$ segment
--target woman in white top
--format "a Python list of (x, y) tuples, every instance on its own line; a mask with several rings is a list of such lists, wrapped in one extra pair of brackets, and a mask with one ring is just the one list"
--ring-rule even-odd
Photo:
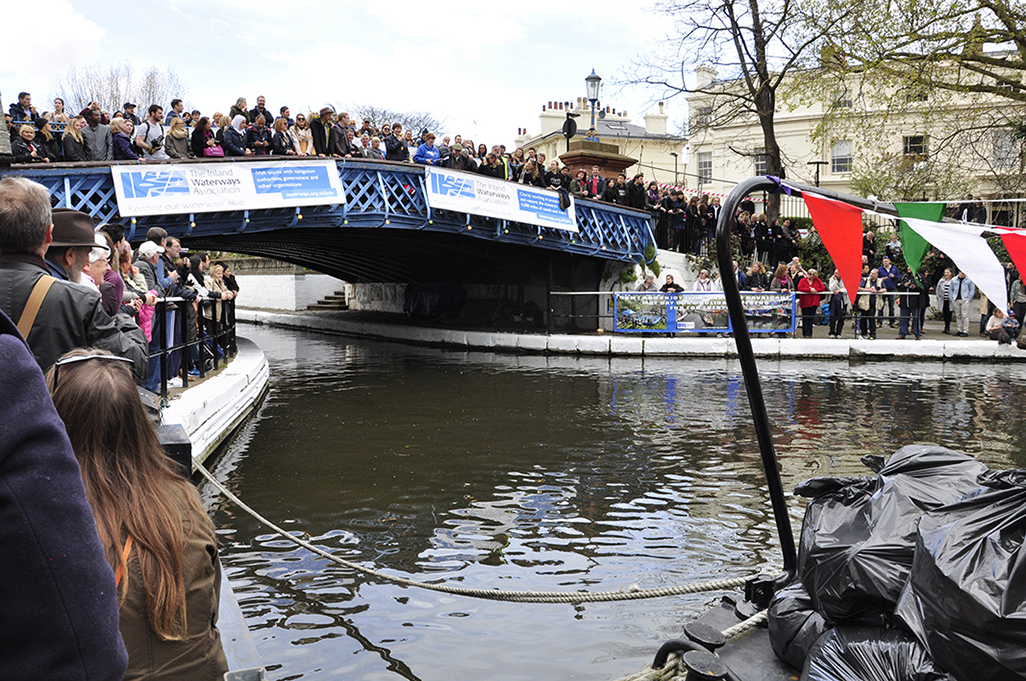
[(289, 134), (293, 141), (296, 153), (301, 156), (315, 156), (316, 152), (314, 146), (312, 132), (307, 122), (307, 118), (302, 114), (297, 114), (295, 124), (289, 128)]
[(693, 291), (700, 292), (709, 292), (713, 291), (713, 281), (710, 279), (708, 270), (702, 269), (699, 274), (699, 277), (696, 281), (693, 287)]

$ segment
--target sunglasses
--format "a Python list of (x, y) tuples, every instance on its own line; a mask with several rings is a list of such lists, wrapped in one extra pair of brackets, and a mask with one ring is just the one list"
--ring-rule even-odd
[(82, 355), (80, 356), (66, 357), (58, 360), (53, 366), (53, 385), (56, 390), (58, 383), (58, 378), (60, 367), (65, 365), (77, 363), (90, 360), (100, 360), (121, 362), (134, 365), (133, 359), (112, 355)]

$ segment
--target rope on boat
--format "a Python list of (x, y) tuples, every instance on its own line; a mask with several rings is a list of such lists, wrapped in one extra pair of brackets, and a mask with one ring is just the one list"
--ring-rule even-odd
[[(654, 669), (648, 664), (640, 672), (621, 678), (616, 681), (686, 681), (688, 672), (682, 663), (682, 653), (672, 653), (663, 667), (659, 669)], [(759, 625), (768, 618), (768, 610), (762, 610), (749, 618), (721, 632), (728, 640), (746, 631)]]
[(605, 592), (570, 592), (508, 591), (489, 589), (479, 589), (421, 582), (384, 573), (340, 558), (288, 532), (265, 518), (246, 504), (217, 480), (202, 464), (193, 460), (195, 467), (210, 483), (235, 504), (259, 522), (282, 537), (336, 564), (400, 585), (456, 595), (499, 601), (527, 603), (569, 603), (627, 601), (738, 588), (743, 587), (750, 576), (739, 577), (671, 587), (648, 589), (631, 588)]

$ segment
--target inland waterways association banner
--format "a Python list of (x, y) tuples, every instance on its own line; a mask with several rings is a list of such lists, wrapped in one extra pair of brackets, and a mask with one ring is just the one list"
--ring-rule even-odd
[(281, 208), (345, 203), (345, 196), (335, 162), (331, 160), (314, 160), (277, 163), (249, 162), (144, 166), (111, 166), (120, 214), (125, 217)]

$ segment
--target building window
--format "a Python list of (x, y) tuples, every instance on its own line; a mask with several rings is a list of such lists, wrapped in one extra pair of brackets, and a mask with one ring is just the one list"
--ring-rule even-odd
[(707, 127), (711, 124), (713, 109), (711, 106), (704, 106), (702, 107), (697, 107), (693, 127), (697, 128), (700, 127)]
[(1008, 128), (1000, 128), (993, 131), (993, 166), (997, 169), (1003, 169), (1016, 168), (1018, 157), (1016, 140), (1012, 129)]
[(928, 92), (924, 90), (914, 90), (909, 92), (906, 96), (906, 102), (912, 103), (913, 102), (919, 102), (928, 101), (929, 97)]
[(703, 182), (712, 182), (713, 171), (712, 152), (700, 152), (698, 155), (698, 172), (699, 180)]
[(760, 150), (756, 152), (754, 157), (755, 175), (758, 176), (764, 176), (768, 174), (767, 161), (766, 153)]
[(832, 146), (831, 153), (831, 172), (836, 174), (843, 173), (850, 173), (852, 170), (852, 159), (853, 143), (850, 141), (838, 141)]
[(833, 106), (837, 108), (851, 108), (853, 104), (851, 97), (847, 89), (836, 92), (833, 103)]
[(926, 136), (922, 135), (916, 135), (912, 136), (905, 136), (903, 139), (903, 152), (905, 156), (924, 157), (927, 155), (927, 143)]

